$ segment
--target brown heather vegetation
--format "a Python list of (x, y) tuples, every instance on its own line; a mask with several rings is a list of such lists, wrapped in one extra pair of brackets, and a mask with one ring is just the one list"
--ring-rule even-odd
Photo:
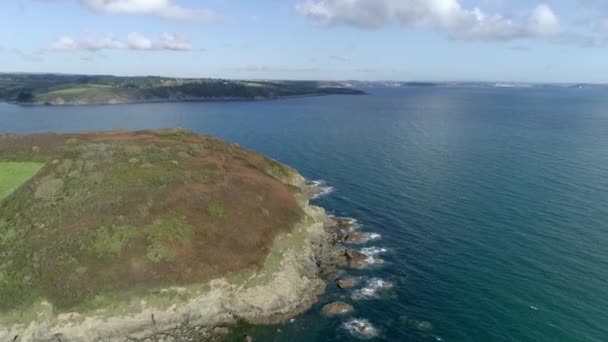
[(25, 136), (0, 135), (0, 162), (38, 162), (44, 164), (38, 172), (15, 191), (0, 201), (0, 314), (46, 299), (61, 310), (75, 308), (101, 293), (118, 293), (163, 286), (196, 284), (234, 272), (262, 265), (276, 236), (291, 229), (303, 214), (296, 200), (296, 188), (286, 184), (295, 171), (261, 155), (211, 137), (198, 135), (182, 130), (95, 133), (85, 134), (41, 134)]

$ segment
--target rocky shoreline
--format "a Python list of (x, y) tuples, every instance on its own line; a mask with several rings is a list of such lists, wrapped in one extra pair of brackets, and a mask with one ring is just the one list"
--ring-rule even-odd
[[(160, 290), (176, 294), (182, 301), (169, 307), (160, 308), (149, 305), (142, 299), (138, 311), (120, 315), (110, 315), (101, 310), (88, 315), (82, 315), (76, 312), (55, 314), (50, 304), (42, 302), (39, 319), (28, 324), (18, 324), (8, 327), (0, 327), (0, 340), (17, 342), (60, 341), (80, 342), (89, 341), (119, 342), (126, 341), (158, 341), (213, 340), (220, 339), (226, 334), (229, 327), (241, 322), (256, 324), (273, 324), (287, 320), (309, 309), (324, 292), (328, 275), (333, 274), (339, 264), (343, 263), (345, 252), (336, 248), (340, 236), (335, 232), (341, 227), (341, 223), (327, 215), (324, 209), (309, 204), (309, 199), (315, 197), (321, 190), (313, 187), (299, 176), (288, 182), (301, 188), (302, 195), (298, 202), (306, 214), (289, 235), (305, 236), (305, 243), (295, 248), (288, 248), (281, 251), (280, 267), (273, 270), (260, 270), (240, 284), (235, 284), (224, 278), (212, 280), (206, 292), (195, 291), (188, 288), (169, 288)], [(256, 279), (266, 279), (263, 283), (258, 284)]]

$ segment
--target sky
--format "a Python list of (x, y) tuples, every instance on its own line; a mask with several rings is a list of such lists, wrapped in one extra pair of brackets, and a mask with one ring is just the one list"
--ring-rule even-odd
[(592, 82), (608, 84), (608, 0), (258, 0), (0, 0), (0, 72), (45, 72), (79, 74), (149, 75), (246, 79), (382, 80), (412, 81)]

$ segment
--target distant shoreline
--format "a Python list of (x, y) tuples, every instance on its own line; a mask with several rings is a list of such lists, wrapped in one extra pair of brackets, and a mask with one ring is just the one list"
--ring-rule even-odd
[(349, 84), (339, 82), (319, 81), (235, 81), (219, 79), (185, 79), (161, 77), (131, 77), (72, 75), (2, 74), (0, 78), (0, 101), (19, 105), (30, 106), (51, 105), (55, 106), (72, 105), (103, 105), (141, 103), (254, 101), (282, 99), (328, 95), (362, 95), (366, 93), (354, 88)]
[(361, 91), (354, 92), (352, 93), (338, 93), (334, 94), (330, 93), (321, 93), (294, 95), (267, 97), (255, 97), (251, 98), (247, 97), (218, 97), (196, 98), (174, 99), (160, 99), (138, 100), (91, 102), (79, 102), (57, 103), (46, 102), (32, 103), (27, 103), (11, 101), (2, 101), (8, 104), (26, 107), (39, 107), (43, 106), (56, 107), (89, 106), (109, 106), (116, 105), (139, 104), (151, 104), (174, 103), (188, 103), (221, 102), (257, 102), (283, 100), (302, 98), (320, 97), (336, 95), (349, 95), (354, 96), (369, 95), (368, 93)]

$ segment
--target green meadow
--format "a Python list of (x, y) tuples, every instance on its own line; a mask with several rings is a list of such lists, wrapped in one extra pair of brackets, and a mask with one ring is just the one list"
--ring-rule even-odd
[(0, 200), (1, 200), (9, 195), (21, 185), (30, 178), (41, 168), (43, 164), (31, 162), (0, 162)]

